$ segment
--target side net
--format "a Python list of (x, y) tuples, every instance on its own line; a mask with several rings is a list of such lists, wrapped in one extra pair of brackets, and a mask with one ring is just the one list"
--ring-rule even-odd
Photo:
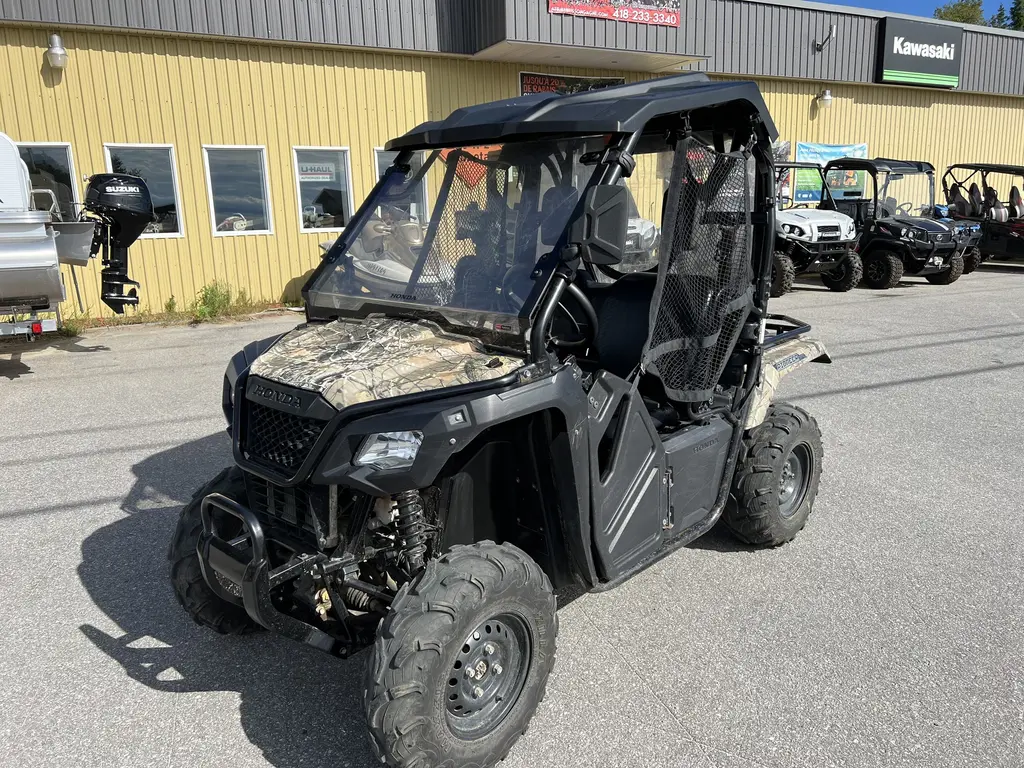
[(659, 378), (670, 398), (683, 402), (704, 402), (711, 398), (752, 304), (751, 231), (751, 157), (745, 153), (718, 153), (690, 136), (677, 144), (671, 185), (668, 191), (664, 230), (668, 253), (661, 258), (650, 318), (651, 331), (641, 360), (644, 371)]

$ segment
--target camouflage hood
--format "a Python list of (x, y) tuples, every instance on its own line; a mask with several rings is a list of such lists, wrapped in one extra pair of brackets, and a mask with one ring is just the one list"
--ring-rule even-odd
[(251, 374), (286, 385), (319, 393), (337, 409), (350, 405), (501, 377), (524, 365), (523, 359), (489, 353), (473, 339), (446, 333), (433, 323), (372, 316), (364, 321), (340, 320), (329, 323), (303, 326), (288, 334), (254, 362), (250, 369)]

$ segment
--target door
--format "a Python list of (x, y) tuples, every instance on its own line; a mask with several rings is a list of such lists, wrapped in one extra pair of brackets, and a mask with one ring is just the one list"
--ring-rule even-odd
[(664, 449), (655, 427), (641, 399), (625, 381), (607, 372), (598, 375), (588, 395), (592, 499), (592, 526), (598, 570), (605, 580), (613, 580), (655, 553), (661, 545), (664, 534), (667, 487)]

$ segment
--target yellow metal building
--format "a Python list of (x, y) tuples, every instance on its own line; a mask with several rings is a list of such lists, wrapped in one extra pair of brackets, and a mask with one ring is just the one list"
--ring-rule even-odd
[[(261, 301), (297, 300), (303, 279), (319, 259), (319, 243), (336, 236), (336, 231), (302, 228), (295, 148), (332, 147), (353, 204), (357, 205), (378, 179), (377, 147), (420, 122), (443, 117), (459, 106), (519, 95), (521, 71), (638, 79), (681, 67), (701, 68), (721, 77), (750, 76), (758, 81), (784, 141), (844, 144), (867, 142), (871, 155), (928, 160), (940, 169), (956, 161), (1024, 162), (1021, 143), (1008, 141), (1024, 123), (1024, 94), (1005, 92), (985, 93), (849, 81), (848, 76), (786, 78), (716, 66), (713, 58), (661, 53), (598, 51), (592, 46), (503, 40), (474, 54), (440, 50), (411, 50), (280, 39), (267, 35), (223, 35), (89, 23), (67, 24), (29, 19), (0, 19), (0, 129), (23, 146), (52, 144), (69, 148), (75, 198), (81, 200), (84, 176), (108, 170), (108, 146), (158, 145), (167, 149), (175, 176), (178, 234), (146, 236), (132, 251), (132, 275), (142, 283), (140, 308), (159, 313), (172, 298), (180, 308), (190, 303), (202, 286), (218, 280)], [(204, 147), (260, 147), (269, 220), (262, 231), (216, 231)], [(95, 316), (110, 312), (99, 302), (99, 265), (94, 263), (79, 274), (86, 314)], [(58, 32), (69, 56), (67, 68), (58, 72), (45, 63), (48, 38)], [(65, 314), (77, 312), (69, 278)], [(1022, 43), (1024, 39), (1003, 35), (996, 42)], [(990, 90), (1022, 90), (1021, 82)], [(830, 107), (820, 97), (827, 88), (833, 96)]]

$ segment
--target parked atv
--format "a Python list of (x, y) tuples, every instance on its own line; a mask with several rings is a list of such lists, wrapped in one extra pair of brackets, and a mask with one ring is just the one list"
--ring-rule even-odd
[[(863, 262), (865, 286), (879, 290), (896, 287), (904, 275), (924, 276), (932, 284), (951, 284), (963, 274), (964, 263), (958, 249), (957, 235), (950, 226), (934, 218), (934, 170), (930, 163), (885, 159), (842, 158), (825, 164), (825, 176), (837, 209), (853, 218), (859, 232), (858, 251)], [(904, 194), (908, 199), (900, 202), (895, 194)], [(908, 181), (914, 179), (920, 181), (915, 189)]]
[[(368, 648), (365, 707), (373, 751), (392, 766), (491, 766), (506, 756), (541, 702), (554, 661), (557, 627), (555, 590), (610, 590), (708, 531), (719, 519), (744, 542), (771, 547), (789, 541), (805, 526), (818, 489), (822, 455), (821, 432), (810, 413), (773, 399), (782, 377), (806, 363), (830, 359), (803, 323), (767, 314), (774, 227), (771, 141), (777, 134), (755, 83), (709, 80), (696, 72), (574, 95), (538, 94), (459, 110), (447, 120), (424, 124), (387, 144), (398, 156), (303, 289), (308, 322), (290, 333), (250, 345), (233, 357), (224, 379), (223, 401), (236, 463), (209, 482), (183, 511), (170, 548), (172, 585), (180, 602), (197, 623), (228, 634), (265, 628), (344, 657)], [(364, 291), (354, 250), (381, 208), (414, 193), (412, 157), (429, 152), (423, 167), (438, 192), (407, 284), (384, 296)], [(674, 153), (657, 272), (620, 273), (630, 215), (623, 179), (637, 170), (637, 157), (654, 152)]]
[[(948, 205), (949, 215), (960, 224), (972, 226), (980, 230), (979, 241), (965, 252), (965, 273), (972, 271), (989, 258), (1014, 259), (1024, 258), (1024, 198), (1021, 193), (1024, 182), (1024, 166), (979, 163), (949, 166), (942, 178), (942, 189)], [(1002, 201), (996, 184), (1009, 191), (1006, 203)]]
[(790, 291), (797, 274), (820, 273), (822, 283), (831, 290), (841, 292), (849, 291), (860, 283), (862, 276), (862, 262), (854, 249), (857, 241), (856, 229), (852, 218), (838, 211), (828, 189), (821, 167), (814, 163), (785, 161), (776, 163), (776, 205), (775, 252), (773, 260), (771, 297), (778, 297)]

